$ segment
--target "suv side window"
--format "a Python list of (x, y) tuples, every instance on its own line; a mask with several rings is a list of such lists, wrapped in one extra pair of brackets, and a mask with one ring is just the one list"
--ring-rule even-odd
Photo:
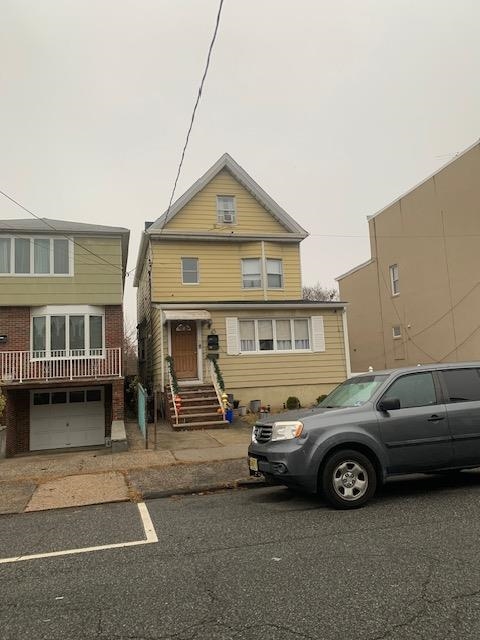
[(388, 399), (399, 399), (401, 408), (417, 407), (437, 404), (437, 398), (432, 373), (428, 372), (423, 372), (403, 376), (394, 381), (381, 400)]
[(442, 371), (442, 375), (445, 382), (449, 398), (448, 402), (457, 402), (480, 401), (480, 379), (479, 370), (472, 368), (467, 369), (447, 369)]

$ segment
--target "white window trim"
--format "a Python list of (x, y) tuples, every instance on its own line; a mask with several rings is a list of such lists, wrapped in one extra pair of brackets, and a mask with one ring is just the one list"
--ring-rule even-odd
[[(399, 279), (399, 272), (398, 263), (393, 263), (395, 264), (389, 265), (390, 280), (391, 286), (391, 294), (393, 298), (393, 296), (397, 296), (400, 294)], [(394, 282), (395, 284), (394, 275), (394, 271), (395, 267), (397, 271), (397, 278), (396, 282), (397, 282), (399, 291), (395, 292), (395, 287)]]
[[(265, 289), (271, 291), (284, 291), (284, 281), (283, 258), (254, 256), (247, 256), (241, 258), (241, 279), (242, 289), (246, 291), (253, 290), (259, 290), (263, 289), (265, 283)], [(260, 269), (259, 273), (260, 277), (260, 286), (256, 287), (245, 287), (244, 280), (245, 275), (243, 271), (243, 265), (245, 260), (258, 260), (260, 264)], [(281, 268), (281, 287), (273, 287), (268, 285), (268, 260), (274, 260), (280, 262)], [(275, 276), (280, 274), (271, 274)]]
[[(246, 291), (257, 291), (263, 289), (263, 279), (262, 260), (260, 257), (254, 256), (241, 257), (241, 279), (242, 289)], [(259, 272), (260, 280), (260, 285), (257, 287), (246, 287), (244, 284), (244, 277), (249, 274), (244, 274), (244, 268), (243, 270), (245, 260), (258, 260), (260, 268)]]
[[(217, 224), (223, 225), (234, 226), (237, 224), (237, 216), (236, 197), (232, 195), (222, 194), (216, 195), (217, 220)], [(233, 203), (233, 217), (233, 221), (225, 221), (224, 216), (225, 211), (219, 207), (220, 202), (220, 198), (231, 198)]]
[[(283, 258), (266, 257), (265, 262), (265, 273), (267, 289), (275, 291), (280, 291), (284, 290), (284, 279), (283, 262)], [(274, 276), (281, 275), (281, 286), (275, 287), (269, 286), (268, 281), (269, 272), (268, 269), (268, 263), (269, 259), (271, 261), (275, 261), (280, 263), (280, 274), (274, 273), (269, 274)]]
[[(59, 278), (72, 277), (74, 274), (74, 243), (72, 239), (61, 236), (31, 235), (13, 235), (1, 234), (0, 238), (7, 238), (11, 240), (10, 245), (10, 273), (0, 273), (0, 277), (19, 277), (28, 278), (32, 277), (37, 278), (43, 278), (48, 277)], [(34, 273), (34, 240), (41, 239), (50, 240), (50, 273)], [(22, 239), (30, 241), (30, 273), (15, 273), (15, 239)], [(64, 274), (58, 274), (53, 272), (54, 268), (54, 245), (53, 240), (60, 239), (68, 241), (68, 256), (69, 272)]]
[[(311, 318), (307, 317), (295, 318), (288, 317), (284, 318), (277, 317), (273, 318), (266, 318), (238, 318), (238, 337), (239, 353), (242, 355), (247, 355), (288, 354), (309, 353), (313, 352), (313, 335), (311, 323)], [(273, 344), (274, 348), (271, 350), (260, 350), (259, 346), (258, 327), (258, 322), (265, 320), (272, 321), (273, 327)], [(286, 320), (290, 321), (290, 332), (292, 345), (292, 349), (277, 349), (276, 324), (278, 320), (282, 321)], [(248, 322), (254, 322), (255, 344), (256, 349), (253, 351), (243, 351), (241, 348), (241, 337), (240, 328), (241, 322)], [(295, 343), (294, 324), (295, 320), (306, 320), (308, 328), (309, 349), (304, 349), (295, 348)]]
[[(78, 360), (91, 359), (104, 359), (106, 356), (106, 336), (105, 309), (101, 307), (86, 305), (63, 306), (51, 305), (31, 309), (30, 330), (30, 352), (32, 361), (59, 360), (69, 360), (74, 359)], [(69, 346), (65, 348), (65, 356), (52, 356), (51, 351), (51, 335), (50, 316), (66, 316), (65, 329), (65, 344)], [(84, 355), (71, 355), (69, 318), (71, 316), (83, 316), (84, 320), (85, 338)], [(45, 317), (45, 345), (46, 343), (45, 355), (40, 357), (34, 357), (33, 342), (33, 317)], [(89, 316), (102, 316), (102, 345), (101, 354), (90, 355), (90, 329)]]
[[(191, 286), (198, 286), (200, 283), (200, 269), (199, 258), (194, 256), (181, 256), (180, 266), (181, 270), (181, 273), (182, 285)], [(196, 269), (197, 277), (197, 281), (195, 282), (185, 282), (184, 279), (184, 275), (183, 260), (185, 259), (196, 260), (197, 262), (197, 271)]]

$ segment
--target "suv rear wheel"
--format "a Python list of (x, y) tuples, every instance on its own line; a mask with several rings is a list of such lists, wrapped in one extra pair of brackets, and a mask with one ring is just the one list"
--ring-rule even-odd
[(358, 451), (345, 449), (337, 451), (328, 458), (321, 473), (321, 488), (324, 496), (330, 505), (338, 509), (349, 509), (361, 507), (374, 495), (376, 488), (376, 474), (373, 465), (367, 456)]

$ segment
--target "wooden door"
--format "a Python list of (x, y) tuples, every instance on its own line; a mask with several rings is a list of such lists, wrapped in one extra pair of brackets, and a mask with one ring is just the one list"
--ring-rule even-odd
[(194, 379), (198, 379), (197, 342), (197, 327), (195, 321), (173, 321), (171, 324), (171, 350), (175, 365), (175, 369), (178, 380)]

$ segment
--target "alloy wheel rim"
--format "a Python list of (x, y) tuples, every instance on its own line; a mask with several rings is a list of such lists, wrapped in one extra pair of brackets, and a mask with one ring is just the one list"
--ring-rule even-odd
[(368, 473), (364, 467), (356, 461), (351, 460), (347, 460), (341, 462), (334, 470), (332, 478), (334, 491), (342, 500), (349, 501), (354, 501), (358, 500), (364, 496), (368, 488)]

